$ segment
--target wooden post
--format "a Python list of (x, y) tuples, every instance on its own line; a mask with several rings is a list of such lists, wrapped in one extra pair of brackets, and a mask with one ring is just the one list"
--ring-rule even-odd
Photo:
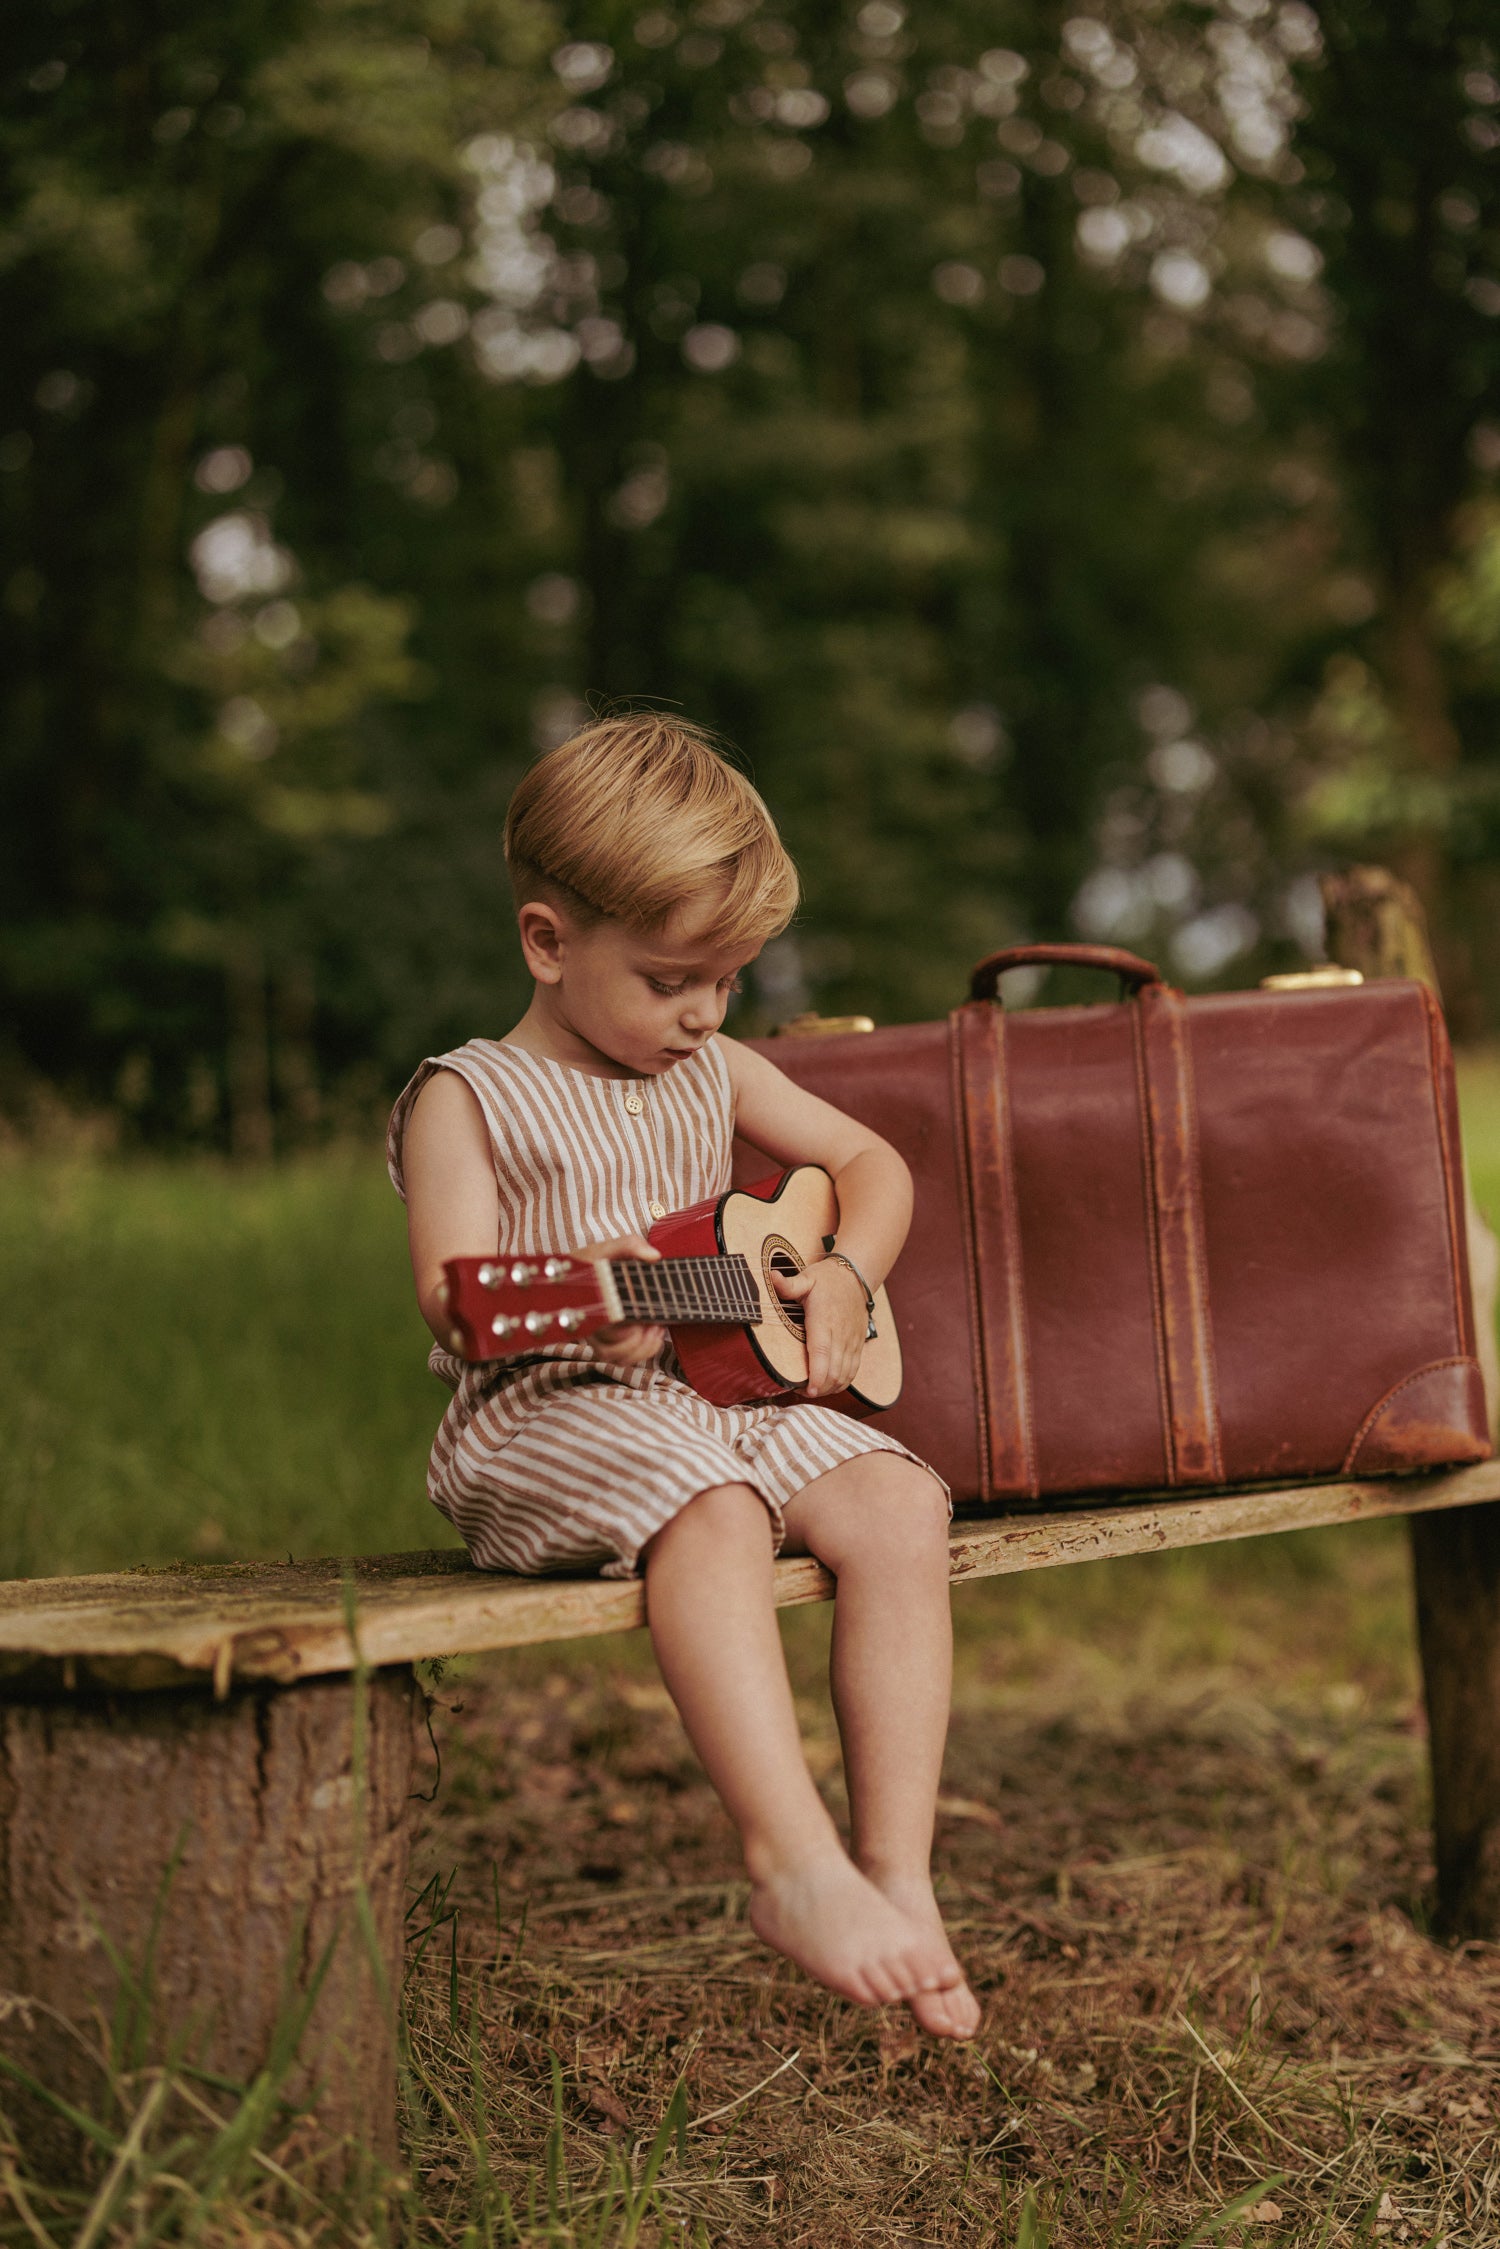
[[(0, 1700), (0, 1992), (11, 1998), (0, 2031), (4, 2052), (51, 2090), (96, 2117), (112, 2114), (100, 2044), (123, 2039), (116, 2065), (141, 2066), (180, 2044), (187, 2060), (244, 2084), (266, 2063), (278, 2017), (306, 1990), (328, 1945), (336, 1946), (285, 2094), (314, 2101), (321, 2135), (351, 2138), (390, 2160), (396, 2153), (394, 2005), (401, 1983), (415, 1683), (408, 1667), (367, 1674), (231, 1690), (219, 1700), (206, 1688)], [(60, 2117), (4, 2080), (0, 2102), (19, 2126), (28, 2158), (53, 2176), (75, 2176), (83, 2161), (78, 2138)], [(112, 1952), (144, 1980), (139, 2006), (124, 1995)], [(355, 1908), (361, 1884), (371, 1912), (364, 1928)]]
[(1429, 1723), (1439, 1927), (1448, 1935), (1493, 1940), (1500, 1935), (1500, 1641), (1500, 1502), (1454, 1512), (1449, 1520), (1414, 1517), (1409, 1521), (1419, 1635)]
[[(1500, 1938), (1500, 1503), (1493, 1502), (1443, 1516), (1409, 1518), (1418, 1628), (1429, 1724), (1440, 1928), (1450, 1935)], [(1410, 887), (1382, 869), (1359, 868), (1323, 880), (1330, 957), (1368, 977), (1416, 976), (1438, 989), (1421, 906)], [(1469, 1195), (1467, 1232), (1479, 1348), (1494, 1429), (1500, 1382), (1495, 1340), (1496, 1286), (1500, 1249)]]

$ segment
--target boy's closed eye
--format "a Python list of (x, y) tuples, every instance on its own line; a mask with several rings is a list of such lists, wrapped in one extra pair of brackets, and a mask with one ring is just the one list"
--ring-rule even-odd
[[(681, 995), (688, 989), (686, 980), (671, 984), (653, 976), (648, 976), (647, 980), (652, 990), (662, 996), (676, 997)], [(718, 988), (730, 996), (742, 992), (743, 986), (738, 975), (719, 979)]]

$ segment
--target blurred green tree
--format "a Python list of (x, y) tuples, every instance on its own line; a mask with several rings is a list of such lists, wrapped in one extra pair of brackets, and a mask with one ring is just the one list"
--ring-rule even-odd
[(1079, 933), (1162, 949), (1187, 980), (1243, 974), (1316, 945), (1315, 857), (1429, 834), (1427, 879), (1465, 858), (1472, 878), (1452, 924), (1471, 948), (1474, 994), (1500, 982), (1473, 930), (1494, 852), (1494, 471), (1496, 53), (1473, 0), (1389, 18), (1364, 1), (958, 1), (910, 14), (897, 0), (696, 0), (693, 6), (414, 0), (219, 0), (186, 31), (141, 36), (51, 0), (11, 26), (0, 293), (14, 347), (0, 376), (0, 527), (5, 537), (0, 964), (22, 1065), (131, 1106), (148, 1129), (230, 1134), (247, 1153), (314, 1123), (320, 1085), (375, 1093), (427, 1050), (499, 1023), (520, 1001), (499, 880), (499, 813), (519, 764), (603, 697), (672, 701), (742, 745), (806, 873), (805, 914), (758, 967), (748, 1023), (810, 1003), (913, 1015), (949, 1005), (972, 955), (1011, 936)]
[[(830, 1003), (906, 1013), (947, 1005), (972, 954), (1025, 929), (1159, 940), (1194, 919), (1182, 969), (1211, 974), (1257, 942), (1289, 942), (1286, 823), (1273, 816), (1263, 746), (1234, 761), (1254, 706), (1283, 688), (1299, 593), (1327, 561), (1291, 550), (1288, 500), (1268, 473), (1290, 447), (1269, 392), (1321, 331), (1294, 303), (1257, 305), (1272, 332), (1247, 336), (1221, 303), (1219, 276), (1256, 262), (1296, 168), (1287, 149), (1307, 10), (1256, 46), (1258, 100), (1233, 157), (1182, 109), (1206, 78), (1204, 21), (1133, 5), (1088, 18), (1042, 0), (913, 14), (886, 0), (854, 10), (758, 10), (725, 0), (690, 15), (575, 6), (560, 66), (578, 98), (556, 121), (559, 232), (598, 286), (599, 307), (580, 328), (587, 368), (560, 397), (559, 442), (590, 613), (579, 676), (614, 693), (650, 686), (720, 717), (751, 751), (809, 876), (799, 937), (767, 960), (771, 1008), (815, 990)], [(1187, 734), (1195, 709), (1223, 740), (1216, 754)], [(1307, 270), (1269, 278), (1280, 295), (1308, 297)]]
[[(520, 400), (442, 367), (468, 316), (448, 282), (465, 244), (474, 139), (545, 117), (549, 19), (525, 0), (293, 0), (270, 8), (217, 0), (168, 25), (52, 0), (6, 21), (0, 307), (10, 341), (0, 379), (0, 507), (8, 550), (0, 658), (4, 702), (0, 959), (17, 1050), (29, 1065), (96, 1099), (112, 1087), (159, 1130), (196, 1124), (251, 1155), (270, 1145), (272, 1107), (309, 1122), (317, 1083), (309, 1046), (316, 992), (327, 1064), (357, 1060), (370, 1024), (347, 990), (372, 985), (409, 1031), (422, 968), (381, 972), (434, 919), (420, 890), (436, 859), (423, 834), (435, 825), (464, 853), (457, 800), (472, 789), (476, 733), (507, 720), (503, 685), (526, 557), (506, 468), (523, 419)], [(409, 849), (377, 866), (370, 841), (400, 828)], [(478, 672), (503, 684), (480, 715)], [(420, 698), (421, 734), (399, 712)], [(409, 646), (420, 609), (424, 663)]]
[(1296, 143), (1306, 174), (1299, 205), (1335, 311), (1327, 350), (1307, 373), (1308, 410), (1320, 418), (1339, 468), (1346, 552), (1373, 592), (1366, 629), (1334, 659), (1317, 715), (1335, 777), (1314, 802), (1315, 819), (1332, 842), (1393, 858), (1426, 895), (1449, 1009), (1469, 1033), (1493, 1020), (1499, 995), (1500, 704), (1492, 658), (1500, 627), (1491, 560), (1493, 513), (1479, 497), (1500, 467), (1500, 42), (1494, 12), (1480, 0), (1430, 0), (1392, 12), (1364, 0), (1322, 0), (1318, 64), (1301, 75), (1306, 108)]

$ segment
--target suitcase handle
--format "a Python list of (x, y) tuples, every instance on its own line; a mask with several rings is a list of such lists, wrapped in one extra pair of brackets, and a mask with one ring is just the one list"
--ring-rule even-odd
[(999, 977), (1010, 969), (1032, 965), (1062, 965), (1083, 968), (1095, 968), (1119, 976), (1124, 994), (1133, 994), (1143, 987), (1163, 984), (1161, 973), (1152, 963), (1124, 949), (1109, 946), (1062, 943), (1030, 943), (1003, 948), (981, 960), (973, 970), (970, 985), (971, 1001), (997, 1000)]

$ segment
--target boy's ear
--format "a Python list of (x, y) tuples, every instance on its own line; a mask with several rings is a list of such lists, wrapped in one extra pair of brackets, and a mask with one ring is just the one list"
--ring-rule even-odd
[(561, 976), (567, 931), (565, 919), (559, 910), (543, 901), (533, 900), (522, 905), (518, 912), (518, 928), (523, 955), (528, 969), (536, 981), (550, 984), (558, 982)]

